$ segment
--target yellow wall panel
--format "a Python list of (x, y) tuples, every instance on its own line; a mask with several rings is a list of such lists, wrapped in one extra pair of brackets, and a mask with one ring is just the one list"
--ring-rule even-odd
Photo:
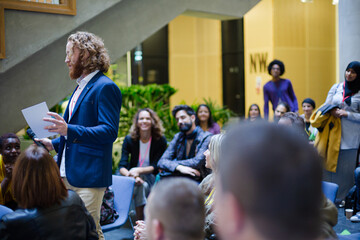
[[(186, 56), (181, 56), (177, 57), (172, 57), (169, 63), (171, 67), (170, 70), (170, 79), (176, 79), (176, 81), (170, 81), (170, 85), (179, 90), (172, 98), (172, 101), (174, 98), (177, 105), (181, 100), (185, 100), (189, 94), (190, 96), (195, 94), (197, 90), (197, 86), (194, 83), (194, 78), (196, 71), (195, 67), (196, 59), (192, 56), (184, 57)], [(186, 96), (182, 96), (182, 92), (187, 93)]]
[(169, 72), (170, 78), (168, 83), (179, 90), (171, 99), (171, 103), (172, 107), (184, 100), (189, 104), (196, 102), (201, 103), (203, 98), (210, 98), (222, 106), (222, 62), (221, 39), (221, 22), (218, 20), (214, 20), (184, 16), (179, 16), (169, 23)]
[(267, 70), (267, 65), (273, 58), (273, 11), (272, 0), (262, 0), (244, 16), (244, 30), (245, 74), (245, 107), (246, 115), (248, 109), (251, 104), (256, 103), (260, 106), (262, 115), (263, 113), (263, 93), (262, 89), (264, 84), (268, 81), (269, 77)]
[[(245, 99), (246, 107), (253, 103), (258, 103), (262, 109), (263, 104), (262, 93), (262, 87), (271, 77), (266, 73), (254, 73), (249, 66), (251, 59), (250, 57), (257, 53), (268, 52), (268, 59), (267, 64), (274, 59), (278, 59), (284, 62), (286, 71), (283, 77), (291, 79), (299, 105), (299, 112), (303, 113), (300, 104), (305, 97), (312, 97), (316, 102), (318, 107), (323, 103), (330, 88), (336, 81), (336, 8), (328, 0), (319, 0), (306, 4), (302, 3), (298, 0), (263, 0), (248, 13), (244, 16), (245, 54)], [(257, 94), (254, 90), (256, 87), (256, 77), (261, 77), (261, 93)], [(264, 39), (268, 40), (272, 37), (273, 39), (272, 45), (266, 44)], [(258, 40), (259, 34), (263, 35), (263, 40)], [(263, 28), (272, 29), (270, 33)], [(269, 26), (270, 22), (274, 25)]]
[(336, 6), (329, 3), (330, 1), (323, 0), (313, 1), (313, 4), (306, 4), (308, 12), (308, 18), (307, 25), (308, 31), (309, 47), (328, 48), (334, 49), (336, 42), (336, 29), (335, 25), (336, 21)]
[(178, 16), (178, 17), (169, 23), (169, 41), (173, 39), (176, 39), (176, 41), (171, 41), (169, 48), (169, 52), (172, 54), (184, 54), (182, 55), (193, 54), (195, 51), (195, 47), (196, 47), (190, 39), (195, 39), (195, 33), (196, 35), (195, 26), (195, 18), (193, 18), (182, 16)]
[(306, 32), (305, 24), (306, 20), (305, 11), (305, 5), (298, 0), (273, 0), (273, 13), (274, 21), (273, 19), (274, 29), (274, 45), (279, 46), (304, 47), (306, 40)]
[(310, 83), (309, 96), (313, 97), (318, 107), (325, 102), (327, 94), (331, 87), (336, 81), (336, 69), (335, 48), (333, 51), (315, 50), (310, 50), (309, 53), (310, 61), (311, 63), (309, 67), (310, 77), (309, 75)]
[(273, 46), (273, 18), (271, 9), (272, 9), (272, 0), (263, 0), (258, 3), (255, 7), (245, 14), (244, 19), (244, 38), (246, 46), (245, 49), (260, 48), (263, 46)]

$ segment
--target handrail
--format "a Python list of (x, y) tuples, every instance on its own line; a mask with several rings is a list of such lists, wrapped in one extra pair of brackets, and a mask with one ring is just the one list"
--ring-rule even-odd
[(7, 9), (17, 10), (30, 11), (58, 14), (72, 15), (76, 15), (76, 0), (65, 0), (60, 4), (53, 4), (34, 2), (14, 0), (0, 0), (0, 59), (5, 59), (5, 27), (4, 10)]

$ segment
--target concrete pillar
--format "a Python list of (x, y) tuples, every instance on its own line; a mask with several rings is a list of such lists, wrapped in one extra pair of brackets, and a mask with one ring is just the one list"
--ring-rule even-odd
[(344, 73), (345, 69), (349, 62), (356, 60), (360, 62), (360, 46), (359, 48), (360, 40), (360, 0), (341, 0), (338, 7), (339, 25), (339, 78), (340, 82), (344, 81)]

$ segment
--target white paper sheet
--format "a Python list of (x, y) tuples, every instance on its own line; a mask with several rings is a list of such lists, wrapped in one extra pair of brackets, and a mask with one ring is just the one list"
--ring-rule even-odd
[(36, 105), (21, 110), (26, 121), (38, 138), (43, 138), (53, 136), (57, 134), (52, 133), (45, 129), (44, 128), (44, 127), (52, 124), (52, 123), (44, 121), (43, 120), (44, 117), (51, 117), (46, 113), (50, 111), (49, 110), (45, 101)]

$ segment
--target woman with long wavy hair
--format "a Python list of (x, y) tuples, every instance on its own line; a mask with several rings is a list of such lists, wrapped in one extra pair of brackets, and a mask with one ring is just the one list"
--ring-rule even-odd
[[(143, 211), (146, 203), (146, 197), (149, 193), (151, 187), (154, 183), (155, 179), (155, 175), (157, 172), (157, 163), (167, 147), (167, 142), (163, 134), (164, 130), (162, 123), (157, 114), (152, 110), (148, 108), (144, 108), (139, 110), (134, 117), (132, 127), (131, 125), (130, 134), (126, 136), (123, 143), (121, 159), (119, 163), (119, 170), (122, 175), (135, 178), (135, 184), (134, 195), (137, 219), (140, 220), (144, 219)], [(129, 159), (129, 155), (131, 155), (130, 162)]]
[(206, 215), (205, 220), (205, 234), (207, 240), (209, 238), (214, 234), (215, 214), (213, 210), (214, 208), (214, 197), (216, 193), (215, 186), (215, 178), (218, 172), (220, 151), (221, 151), (221, 146), (224, 135), (222, 134), (218, 134), (211, 137), (208, 149), (204, 153), (206, 158), (205, 167), (212, 170), (212, 173), (202, 180), (199, 186), (201, 190), (205, 197), (205, 211)]

